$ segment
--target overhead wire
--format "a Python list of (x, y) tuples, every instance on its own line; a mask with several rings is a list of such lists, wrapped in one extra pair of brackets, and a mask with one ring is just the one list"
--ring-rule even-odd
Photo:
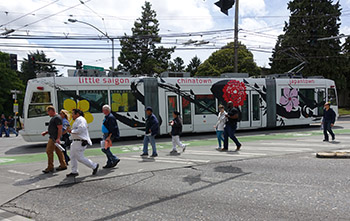
[(0, 25), (0, 27), (2, 27), (12, 23), (21, 19), (29, 15), (33, 14), (33, 13), (49, 6), (59, 1), (60, 0), (56, 0), (52, 2), (43, 6), (32, 11), (16, 18), (4, 24)]

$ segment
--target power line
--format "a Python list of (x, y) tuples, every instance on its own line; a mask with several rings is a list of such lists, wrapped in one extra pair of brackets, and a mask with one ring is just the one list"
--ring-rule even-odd
[(55, 0), (55, 1), (41, 7), (32, 11), (21, 16), (8, 22), (4, 24), (0, 25), (0, 27), (2, 27), (14, 22), (23, 18), (29, 15), (34, 13), (35, 12), (47, 7), (59, 1), (60, 0)]
[[(76, 7), (80, 6), (82, 4), (78, 4), (76, 5), (75, 5), (60, 11), (56, 13), (52, 14), (40, 19), (33, 22), (27, 24), (17, 29), (17, 30), (23, 28), (27, 27), (33, 24), (35, 24), (42, 21), (54, 16), (63, 12), (67, 11)], [(89, 2), (90, 1), (92, 0), (86, 0), (85, 3)]]

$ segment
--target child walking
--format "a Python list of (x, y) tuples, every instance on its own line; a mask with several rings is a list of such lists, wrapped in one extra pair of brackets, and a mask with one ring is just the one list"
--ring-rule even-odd
[(226, 116), (227, 113), (226, 112), (223, 105), (219, 105), (219, 114), (218, 112), (217, 122), (215, 126), (213, 127), (217, 130), (216, 131), (218, 142), (219, 147), (216, 149), (221, 150), (222, 145), (221, 144), (224, 140), (223, 136), (225, 124), (227, 119)]
[(181, 143), (180, 139), (180, 135), (182, 132), (182, 123), (180, 118), (180, 114), (178, 111), (174, 111), (173, 114), (174, 119), (168, 123), (172, 126), (171, 136), (172, 134), (172, 145), (173, 143), (172, 152), (171, 150), (170, 154), (175, 154), (177, 153), (177, 149), (176, 147), (177, 145), (182, 148), (183, 153), (184, 152), (186, 148), (186, 145)]

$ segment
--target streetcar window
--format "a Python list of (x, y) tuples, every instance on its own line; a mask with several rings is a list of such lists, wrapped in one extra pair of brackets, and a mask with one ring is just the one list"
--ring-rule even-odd
[(101, 113), (103, 105), (108, 104), (108, 92), (105, 90), (80, 90), (79, 93), (80, 97), (88, 101), (90, 105), (89, 112), (92, 113)]
[(332, 105), (337, 105), (336, 90), (333, 88), (328, 88), (328, 102)]
[(51, 103), (51, 97), (50, 92), (33, 92), (32, 99), (31, 98), (31, 103)]
[(190, 124), (192, 123), (191, 116), (191, 102), (187, 100), (183, 97), (182, 98), (182, 112), (183, 124)]
[(50, 105), (52, 105), (51, 100), (51, 96), (50, 92), (33, 92), (31, 102), (28, 107), (28, 118), (31, 118), (45, 116), (47, 115), (46, 111), (46, 107)]
[(307, 101), (313, 102), (315, 99), (315, 93), (314, 89), (299, 89), (299, 94), (300, 94), (304, 97), (305, 97), (306, 100), (303, 100), (300, 95), (299, 97), (300, 105), (302, 106), (306, 104)]
[(112, 111), (117, 112), (133, 112), (137, 111), (137, 100), (133, 94), (130, 90), (112, 90), (110, 91), (111, 101), (111, 107)]
[(64, 101), (68, 99), (72, 100), (76, 102), (75, 95), (76, 97), (76, 91), (75, 91), (69, 90), (71, 91), (59, 91), (57, 92), (58, 102), (58, 111), (59, 111), (63, 109), (64, 109)]
[[(195, 105), (195, 114), (211, 114), (212, 112), (216, 112), (216, 101), (214, 95), (196, 95), (195, 98), (201, 105)], [(207, 108), (204, 108), (205, 107)], [(209, 111), (210, 110), (212, 111)]]

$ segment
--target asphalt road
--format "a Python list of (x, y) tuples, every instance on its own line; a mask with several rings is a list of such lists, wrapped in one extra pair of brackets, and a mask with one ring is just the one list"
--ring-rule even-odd
[[(38, 220), (350, 220), (349, 216), (350, 210), (349, 177), (350, 165), (347, 159), (317, 159), (315, 153), (321, 151), (350, 150), (350, 119), (343, 119), (337, 122), (336, 141), (329, 143), (322, 142), (321, 131), (315, 127), (311, 128), (264, 131), (252, 131), (239, 133), (239, 138), (243, 144), (242, 151), (221, 153), (215, 150), (216, 144), (213, 134), (203, 136), (185, 137), (185, 143), (190, 144), (185, 153), (177, 156), (169, 155), (170, 146), (168, 138), (159, 139), (159, 157), (154, 160), (138, 157), (140, 145), (137, 141), (123, 141), (113, 149), (122, 159), (117, 168), (110, 170), (100, 170), (96, 176), (91, 176), (91, 170), (79, 164), (80, 176), (75, 179), (65, 177), (66, 171), (45, 175), (39, 173), (45, 166), (45, 155), (41, 155), (44, 147), (39, 145), (15, 144), (23, 141), (10, 138), (5, 142), (15, 143), (6, 147), (4, 140), (0, 140), (0, 189), (1, 209), (13, 212)], [(106, 161), (97, 148), (90, 148), (87, 153), (91, 159), (102, 164)]]

